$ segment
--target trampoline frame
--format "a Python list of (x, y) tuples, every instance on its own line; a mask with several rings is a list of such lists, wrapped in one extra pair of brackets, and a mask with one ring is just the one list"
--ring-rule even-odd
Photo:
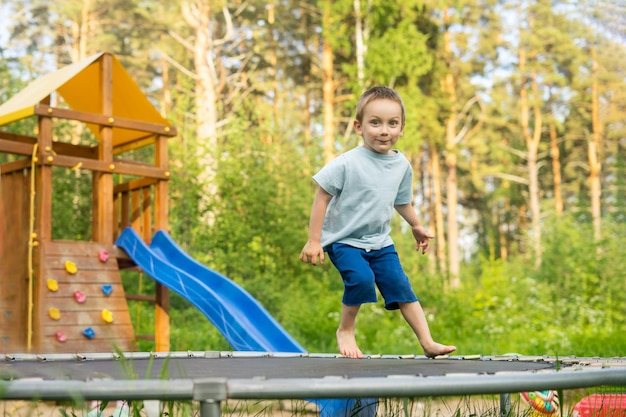
[[(500, 415), (510, 414), (510, 394), (530, 391), (575, 389), (605, 386), (626, 386), (626, 358), (592, 358), (587, 360), (588, 368), (580, 366), (569, 366), (556, 370), (544, 370), (532, 372), (498, 372), (494, 374), (447, 374), (443, 376), (396, 376), (374, 377), (274, 378), (268, 379), (263, 377), (237, 378), (218, 377), (186, 379), (151, 379), (141, 380), (131, 379), (65, 380), (17, 379), (9, 381), (0, 381), (0, 397), (5, 400), (55, 400), (59, 401), (94, 400), (128, 400), (197, 401), (200, 405), (201, 417), (221, 417), (221, 402), (229, 399), (246, 400), (267, 400), (337, 398), (372, 398), (437, 397), (461, 395), (500, 394)], [(6, 361), (35, 360), (54, 360), (54, 356), (48, 355), (44, 358), (36, 355), (7, 355)], [(516, 357), (522, 360), (533, 360), (533, 357)], [(193, 355), (189, 353), (177, 353), (180, 357)], [(102, 358), (111, 358), (112, 354), (103, 354)], [(238, 356), (237, 351), (225, 355)], [(251, 357), (252, 353), (248, 352), (243, 357)], [(267, 356), (266, 352), (257, 355)]]

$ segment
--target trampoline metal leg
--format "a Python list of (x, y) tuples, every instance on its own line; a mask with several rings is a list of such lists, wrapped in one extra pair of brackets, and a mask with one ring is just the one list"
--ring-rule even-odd
[(208, 379), (197, 380), (195, 381), (193, 391), (193, 399), (201, 402), (200, 404), (201, 417), (220, 417), (221, 413), (221, 401), (227, 399), (227, 382), (226, 378), (206, 378)]
[(500, 417), (509, 417), (511, 414), (511, 396), (508, 392), (504, 394), (500, 394)]
[(201, 402), (201, 407), (200, 411), (201, 417), (220, 417), (221, 413), (221, 406), (220, 401), (214, 400), (205, 400)]

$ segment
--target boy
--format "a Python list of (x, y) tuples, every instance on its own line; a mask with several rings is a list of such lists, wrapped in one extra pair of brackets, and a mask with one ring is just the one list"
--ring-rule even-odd
[(402, 135), (406, 117), (403, 101), (394, 89), (378, 86), (363, 92), (357, 105), (354, 126), (356, 133), (363, 138), (363, 145), (351, 150), (336, 158), (312, 177), (319, 186), (311, 211), (308, 240), (300, 254), (300, 261), (314, 265), (324, 262), (325, 250), (344, 280), (341, 321), (336, 334), (339, 352), (348, 358), (363, 358), (363, 354), (357, 345), (355, 337), (355, 322), (361, 303), (377, 302), (376, 285), (385, 301), (385, 308), (389, 310), (399, 309), (419, 340), (425, 355), (430, 358), (452, 352), (457, 348), (438, 343), (433, 340), (422, 308), (401, 265), (390, 235), (390, 223), (394, 208), (411, 226), (417, 249), (425, 254), (433, 237), (421, 224), (412, 206), (412, 168), (408, 160), (398, 151), (391, 149)]

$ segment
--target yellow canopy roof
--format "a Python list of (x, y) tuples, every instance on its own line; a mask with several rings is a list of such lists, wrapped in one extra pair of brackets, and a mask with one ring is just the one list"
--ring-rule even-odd
[[(102, 57), (106, 54), (102, 52), (38, 78), (17, 94), (4, 103), (0, 105), (0, 126), (34, 115), (35, 107), (45, 98), (55, 91), (60, 95), (72, 110), (103, 115), (102, 104), (102, 92), (100, 80)], [(172, 126), (156, 109), (143, 93), (118, 60), (112, 55), (112, 117), (144, 122), (167, 126)], [(147, 137), (146, 132), (113, 127), (113, 146), (119, 146)], [(93, 134), (100, 140), (100, 130), (96, 125), (88, 125)]]

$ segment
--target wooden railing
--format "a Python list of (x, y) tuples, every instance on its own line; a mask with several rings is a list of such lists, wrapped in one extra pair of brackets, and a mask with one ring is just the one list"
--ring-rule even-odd
[(154, 201), (154, 187), (159, 180), (152, 178), (142, 178), (129, 181), (118, 185), (114, 187), (114, 203), (115, 239), (125, 227), (131, 227), (136, 230), (146, 243), (149, 243), (155, 231), (154, 221), (155, 217), (153, 199)]

